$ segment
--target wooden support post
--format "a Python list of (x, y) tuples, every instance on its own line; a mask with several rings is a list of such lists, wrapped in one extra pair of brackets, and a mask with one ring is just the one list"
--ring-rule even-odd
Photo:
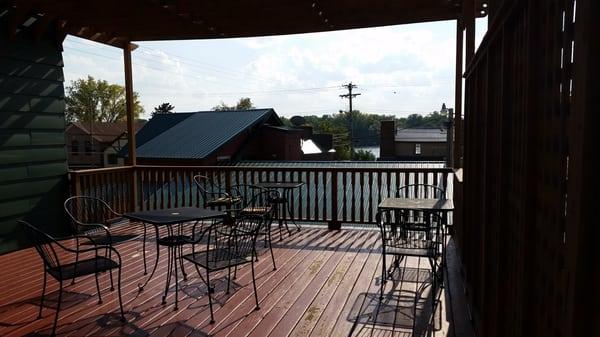
[[(597, 241), (600, 234), (598, 223), (598, 208), (600, 197), (598, 193), (600, 165), (597, 160), (600, 135), (597, 130), (597, 126), (600, 121), (597, 111), (597, 98), (600, 87), (598, 80), (600, 73), (600, 63), (598, 62), (599, 44), (594, 42), (600, 33), (600, 24), (597, 19), (600, 14), (600, 3), (596, 0), (579, 0), (576, 7), (574, 33), (573, 89), (571, 110), (568, 118), (569, 152), (567, 190), (568, 199), (565, 232), (566, 267), (568, 271), (568, 287), (566, 303), (566, 324), (565, 335), (577, 337), (584, 336), (598, 336), (600, 332), (600, 324), (598, 320), (598, 304), (600, 299), (598, 262), (600, 258), (600, 252)], [(569, 49), (565, 54), (570, 55)]]
[(466, 29), (466, 66), (470, 63), (475, 53), (475, 5), (476, 5), (474, 0), (465, 0), (463, 3), (463, 14), (462, 23)]
[(135, 211), (137, 206), (138, 193), (137, 192), (137, 180), (135, 167), (137, 163), (136, 156), (135, 122), (134, 109), (133, 84), (132, 73), (132, 64), (131, 57), (132, 45), (128, 40), (123, 47), (125, 80), (126, 104), (127, 117), (128, 149), (130, 164), (132, 168), (130, 174), (130, 202), (129, 207), (131, 211)]
[(456, 51), (455, 94), (454, 121), (454, 143), (453, 154), (454, 158), (453, 163), (453, 167), (458, 168), (463, 167), (462, 160), (462, 155), (463, 149), (462, 142), (463, 138), (462, 133), (462, 95), (463, 73), (463, 28), (461, 20), (457, 20), (456, 39)]

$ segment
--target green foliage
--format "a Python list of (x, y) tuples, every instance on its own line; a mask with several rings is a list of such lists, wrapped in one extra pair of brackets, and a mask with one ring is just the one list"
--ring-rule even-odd
[(154, 110), (152, 113), (152, 117), (153, 117), (158, 114), (166, 114), (173, 113), (173, 111), (175, 107), (170, 104), (171, 103), (165, 102), (154, 108)]
[[(444, 104), (441, 112), (435, 111), (427, 115), (413, 114), (405, 118), (397, 118), (393, 115), (382, 115), (365, 113), (355, 110), (351, 115), (347, 112), (340, 112), (332, 114), (327, 114), (320, 116), (303, 116), (307, 124), (313, 126), (314, 133), (328, 133), (333, 135), (334, 147), (336, 151), (337, 160), (350, 160), (350, 121), (352, 121), (353, 130), (352, 135), (354, 147), (365, 146), (375, 146), (379, 145), (380, 139), (380, 126), (382, 121), (394, 120), (397, 128), (434, 128), (441, 127), (448, 120), (447, 111)], [(359, 150), (353, 154), (353, 160), (375, 160), (374, 155), (367, 151)], [(285, 126), (292, 126), (289, 119), (283, 117), (281, 118)]]
[(374, 154), (368, 151), (364, 150), (358, 150), (353, 153), (352, 159), (358, 161), (375, 161), (376, 159)]
[(226, 105), (223, 101), (218, 105), (212, 108), (212, 110), (217, 111), (225, 111), (240, 110), (244, 110), (253, 109), (254, 107), (252, 103), (250, 98), (246, 97), (242, 98), (241, 97), (235, 106), (230, 106)]
[[(112, 122), (126, 120), (126, 108), (125, 87), (115, 84), (110, 84), (104, 80), (97, 80), (88, 75), (87, 79), (80, 79), (71, 82), (71, 85), (66, 88), (66, 117), (68, 122), (77, 121), (87, 122), (91, 121)], [(137, 118), (144, 110), (140, 103), (138, 93), (133, 92), (134, 106), (134, 117)]]

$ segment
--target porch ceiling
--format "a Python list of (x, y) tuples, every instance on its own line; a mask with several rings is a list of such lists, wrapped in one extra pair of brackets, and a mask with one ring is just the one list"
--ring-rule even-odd
[(379, 0), (318, 0), (306, 1), (278, 0), (209, 0), (203, 1), (181, 0), (60, 0), (15, 0), (6, 2), (13, 18), (26, 17), (34, 13), (39, 15), (40, 23), (54, 21), (63, 33), (72, 35), (120, 47), (127, 41), (200, 39), (265, 36), (327, 31), (454, 19), (459, 18), (462, 0), (403, 0), (399, 1)]

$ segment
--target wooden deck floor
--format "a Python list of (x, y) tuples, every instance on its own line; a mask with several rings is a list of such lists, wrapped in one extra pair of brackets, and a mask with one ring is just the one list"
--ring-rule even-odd
[[(174, 285), (170, 290), (166, 305), (160, 304), (166, 277), (166, 255), (161, 251), (161, 261), (157, 273), (142, 293), (138, 292), (137, 284), (143, 276), (141, 257), (142, 243), (137, 239), (116, 245), (124, 260), (122, 290), (127, 323), (117, 321), (118, 305), (116, 291), (110, 292), (107, 274), (101, 277), (103, 303), (98, 305), (94, 277), (81, 278), (75, 285), (67, 285), (56, 333), (63, 336), (261, 336), (410, 336), (413, 317), (411, 309), (415, 290), (428, 277), (427, 261), (411, 260), (402, 264), (403, 273), (396, 271), (396, 282), (388, 282), (385, 299), (380, 303), (378, 295), (381, 257), (378, 232), (365, 230), (329, 231), (308, 226), (301, 231), (274, 243), (274, 250), (278, 269), (274, 272), (267, 250), (259, 251), (259, 261), (256, 265), (258, 294), (261, 308), (255, 312), (250, 270), (250, 266), (243, 267), (234, 281), (234, 291), (225, 296), (226, 274), (214, 277), (216, 289), (215, 323), (210, 325), (206, 288), (192, 267), (186, 268), (190, 277), (179, 284), (179, 310), (174, 310)], [(54, 316), (58, 286), (54, 280), (49, 281), (50, 300), (43, 309), (43, 319), (37, 319), (43, 277), (41, 261), (32, 248), (0, 256), (0, 336), (43, 335), (49, 334)], [(426, 329), (432, 316), (426, 301), (430, 293), (428, 287), (421, 294), (417, 314), (417, 325), (421, 335), (447, 336), (452, 322), (446, 312), (446, 300), (442, 290), (433, 320), (435, 327)], [(154, 258), (154, 245), (148, 245), (148, 262)], [(374, 312), (379, 312), (373, 325)]]

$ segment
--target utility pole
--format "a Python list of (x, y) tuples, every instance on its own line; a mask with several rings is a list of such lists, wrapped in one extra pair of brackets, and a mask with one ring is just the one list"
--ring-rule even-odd
[(353, 148), (354, 150), (353, 141), (353, 125), (352, 114), (353, 110), (352, 105), (352, 101), (354, 97), (361, 95), (361, 93), (352, 93), (353, 88), (354, 89), (358, 87), (350, 82), (347, 84), (341, 86), (344, 87), (348, 90), (348, 94), (338, 95), (342, 98), (347, 98), (349, 101), (349, 132), (350, 152), (351, 158), (352, 160)]

